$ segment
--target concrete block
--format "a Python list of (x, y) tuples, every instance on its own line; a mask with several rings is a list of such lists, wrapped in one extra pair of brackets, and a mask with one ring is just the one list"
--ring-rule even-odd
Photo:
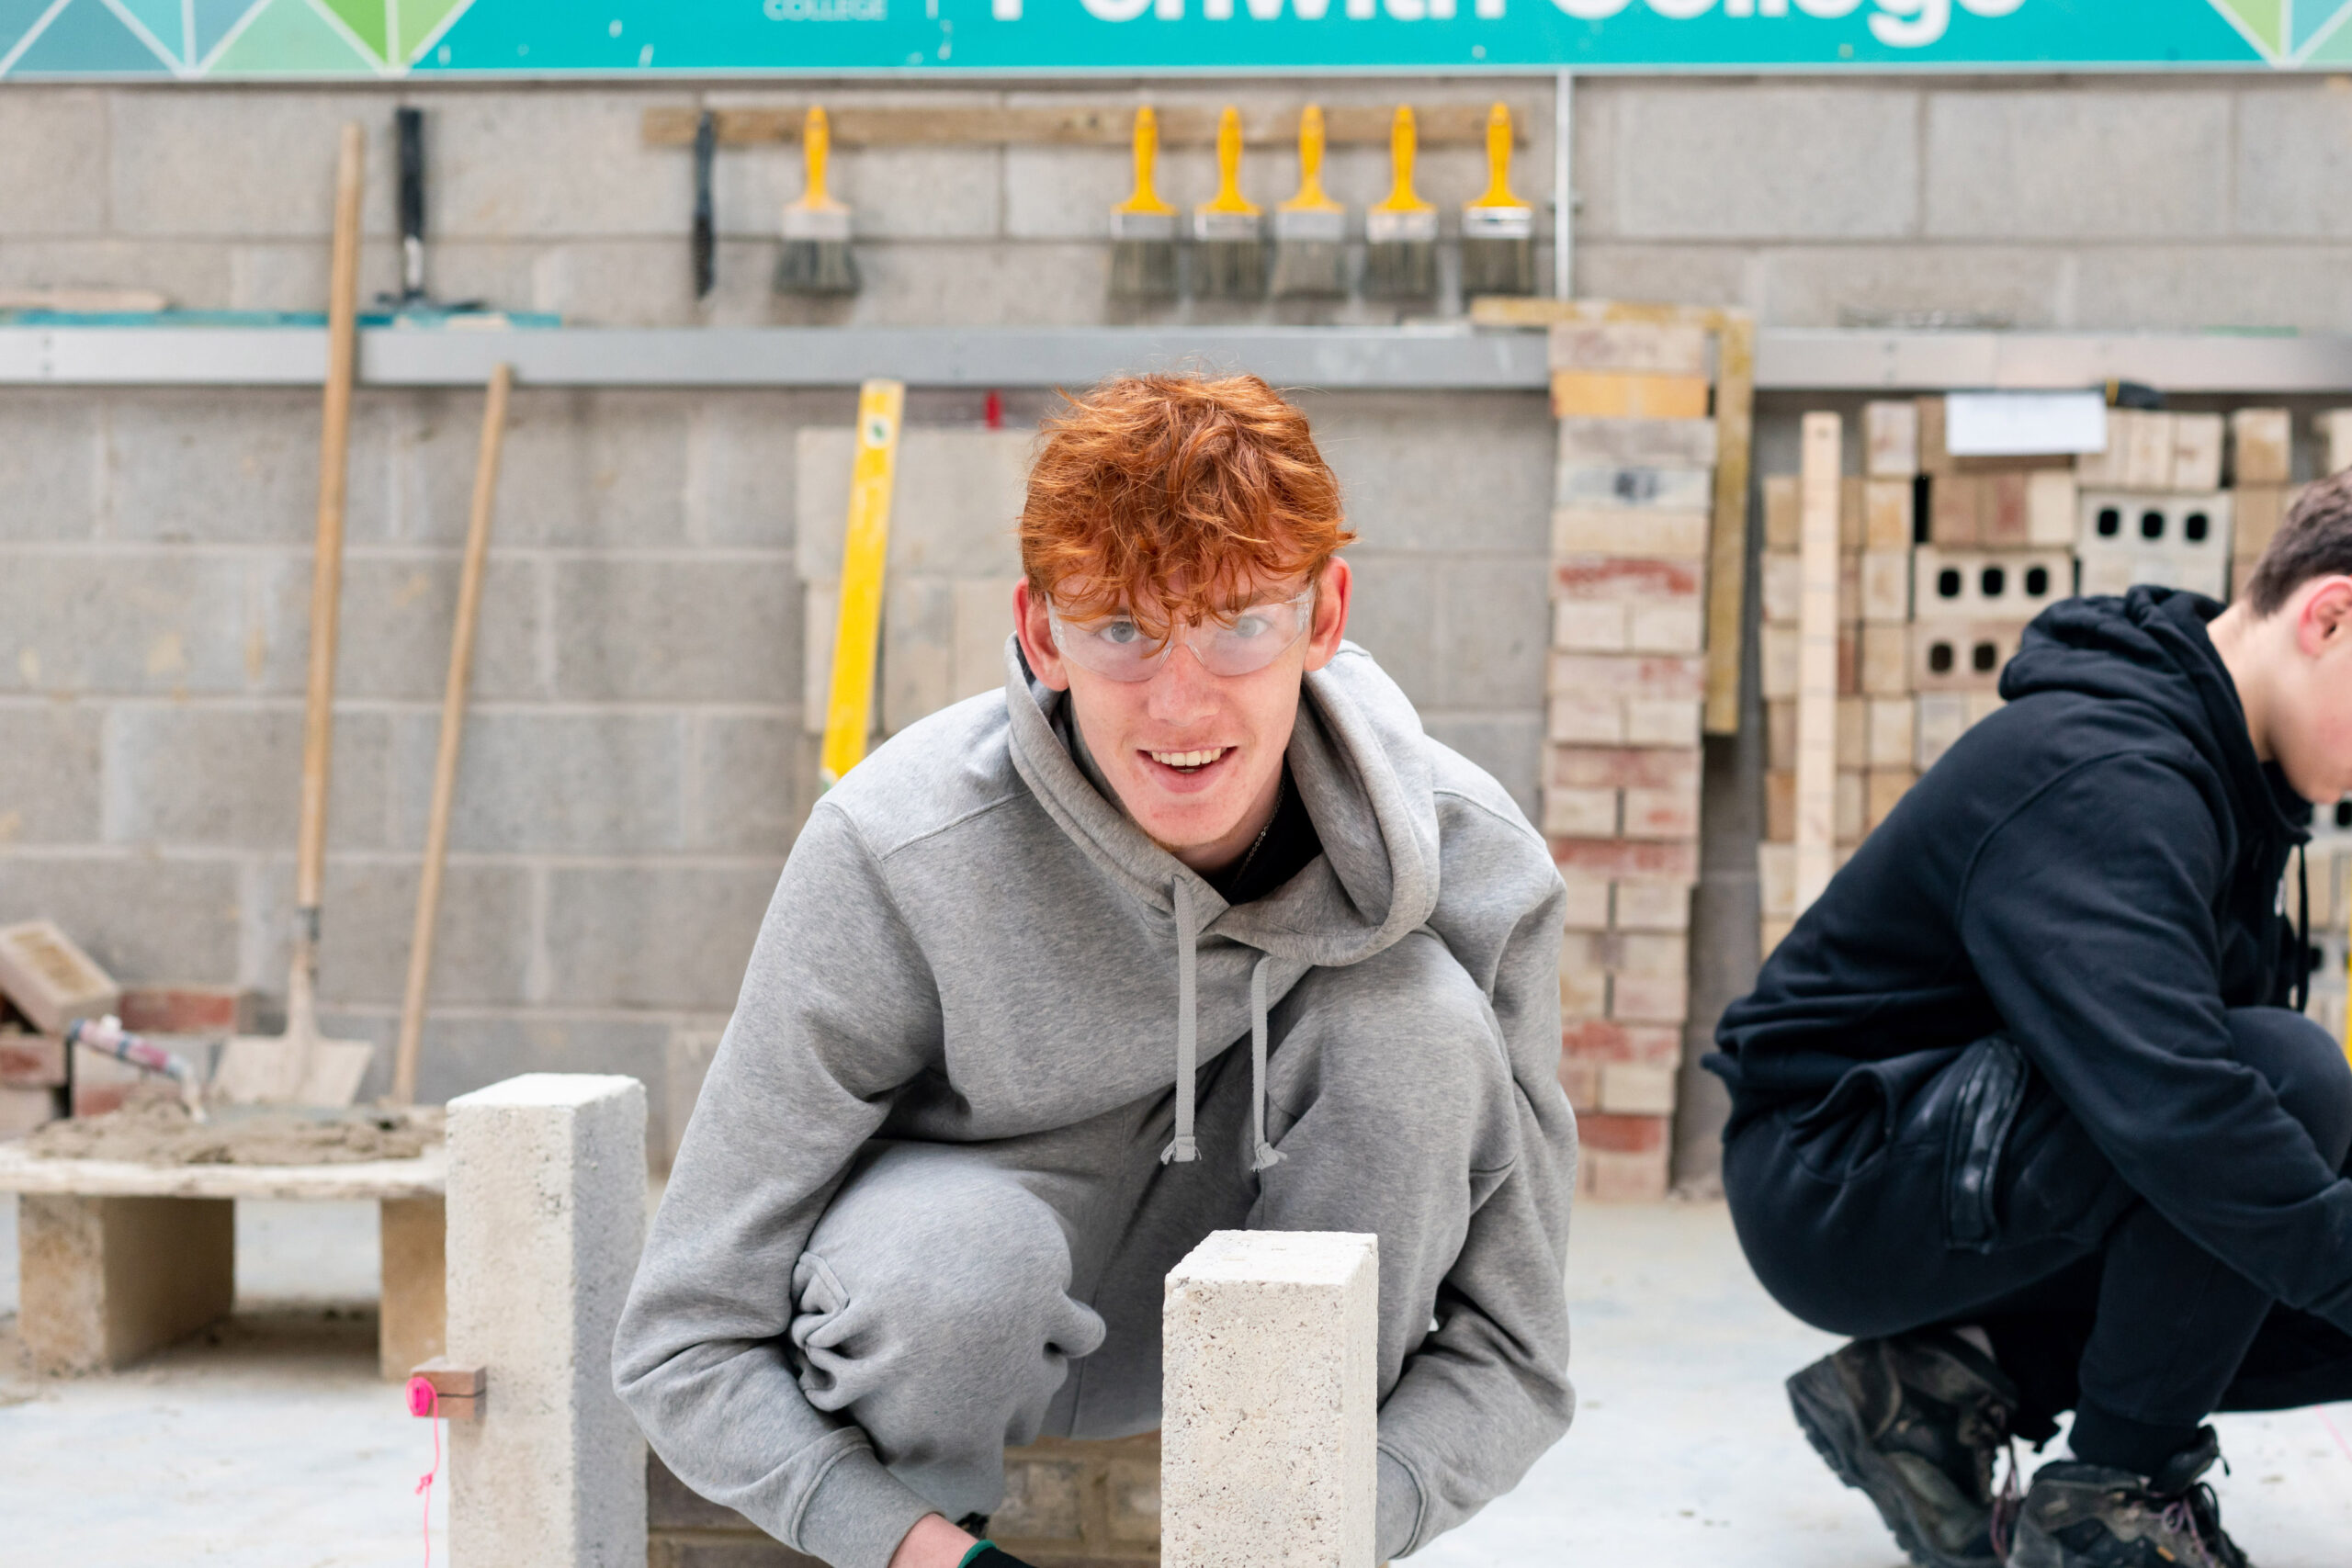
[(2347, 121), (2340, 98), (2303, 82), (2278, 84), (2287, 90), (2236, 93), (2234, 165), (2234, 231), (2245, 235), (2303, 239), (2332, 238), (2352, 233), (2352, 221), (2312, 198), (2313, 191), (2334, 188), (2352, 172), (2352, 121)]
[(1597, 556), (1702, 562), (1707, 555), (1712, 521), (1706, 511), (1652, 511), (1612, 508), (1565, 507), (1552, 511), (1551, 553), (1554, 557)]
[(465, 1568), (637, 1568), (646, 1561), (645, 1445), (610, 1385), (613, 1330), (642, 1247), (645, 1209), (646, 1091), (635, 1079), (577, 1074), (527, 1074), (457, 1099), (448, 1104), (448, 1356), (487, 1369), (481, 1419), (451, 1425), (449, 1533), (453, 1562)]
[(94, 705), (46, 703), (38, 707), (0, 706), (0, 845), (90, 842), (100, 837), (100, 713)]
[[(2291, 479), (2292, 430), (2290, 411), (2283, 409), (2238, 409), (2230, 415), (2233, 479), (2238, 488), (2287, 485)], [(2322, 415), (2321, 428), (2324, 438), (2331, 428), (2328, 415)], [(2210, 490), (2219, 488), (2218, 481), (2203, 485), (2180, 487)], [(2331, 457), (2324, 465), (2329, 473), (2336, 471)]]
[(1962, 244), (1947, 242), (1796, 244), (1763, 249), (1757, 257), (1758, 287), (1774, 326), (1820, 328), (1977, 320), (2025, 330), (2060, 327), (2073, 298), (2067, 288), (2069, 258), (2054, 248), (1998, 244)]
[(1169, 1273), (1163, 1310), (1162, 1560), (1168, 1568), (1356, 1568), (1374, 1560), (1379, 1287), (1377, 1237), (1340, 1233), (1215, 1232)]
[(663, 1110), (654, 1156), (658, 1167), (666, 1169), (673, 1163), (724, 1032), (720, 1031), (679, 1029), (671, 1032), (665, 1052)]
[[(445, 872), (429, 999), (437, 1007), (515, 1005), (529, 1000), (528, 980), (536, 947), (536, 873), (526, 866), (458, 859)], [(320, 956), (320, 993), (340, 1004), (398, 1005), (403, 995), (420, 867), (414, 858), (335, 858), (327, 864)], [(247, 959), (273, 989), (283, 984), (289, 961), (294, 889), (289, 853), (246, 877)]]
[(1918, 548), (1913, 561), (1913, 601), (1918, 621), (2030, 619), (2073, 591), (2071, 561), (2064, 551), (1990, 551), (1956, 549), (1930, 546)]
[[(341, 124), (353, 117), (350, 99), (333, 92), (293, 91), (191, 98), (141, 95), (109, 97), (107, 207), (115, 231), (129, 234), (197, 237), (311, 237), (332, 231), (336, 140)], [(394, 215), (389, 116), (368, 116), (367, 186), (361, 209), (366, 234), (390, 234)], [(436, 195), (443, 190), (451, 158), (461, 154), (447, 137), (436, 137), (434, 170)], [(551, 164), (566, 164), (582, 151), (575, 146), (550, 152)]]
[(586, 235), (667, 235), (675, 226), (675, 211), (685, 197), (679, 152), (644, 145), (639, 103), (631, 96), (601, 91), (564, 91), (486, 97), (458, 90), (413, 96), (429, 116), (432, 165), (426, 230), (436, 237), (510, 242), (543, 237)]
[(2081, 529), (2075, 549), (2081, 565), (2079, 591), (2085, 594), (2120, 593), (2136, 582), (2159, 582), (2220, 597), (2227, 592), (2228, 559), (2232, 553), (2232, 496), (2228, 491), (2192, 495), (2143, 494), (2086, 491), (2081, 498)]
[[(291, 850), (297, 833), (304, 718), (299, 708), (183, 707), (121, 703), (108, 712), (103, 732), (105, 838), (111, 843)], [(377, 848), (386, 844), (389, 725), (380, 714), (343, 713), (335, 717), (327, 829), (330, 847)]]
[(1439, 580), (1443, 626), (1439, 682), (1442, 706), (1471, 708), (1534, 708), (1544, 699), (1548, 623), (1545, 563), (1538, 558), (1517, 559), (1465, 559), (1446, 564)]
[[(1642, 239), (1893, 239), (1916, 231), (1920, 157), (1918, 96), (1907, 88), (1803, 85), (1721, 87), (1712, 85), (1629, 85), (1618, 96), (1616, 233)], [(1825, 122), (1840, 127), (1836, 137), (1820, 133)]]
[(2075, 476), (2062, 470), (2042, 470), (2027, 475), (2025, 545), (2030, 547), (2064, 549), (2071, 546), (2078, 505)]
[(1453, 393), (1439, 400), (1419, 393), (1299, 394), (1295, 400), (1312, 420), (1317, 446), (1341, 483), (1351, 525), (1363, 538), (1359, 548), (1402, 549), (1454, 555), (1474, 552), (1538, 555), (1546, 550), (1548, 506), (1555, 481), (1557, 427), (1538, 401), (1522, 394)]
[[(1000, 237), (1005, 220), (1004, 166), (1010, 148), (973, 146), (902, 146), (846, 149), (837, 154), (829, 172), (831, 188), (853, 209), (854, 232), (859, 241), (991, 240)], [(771, 182), (772, 199), (751, 209), (766, 216), (771, 228), (784, 202), (797, 198), (804, 184), (797, 148), (766, 164), (770, 169), (790, 168), (787, 177)], [(1092, 234), (1074, 237), (1099, 237), (1107, 231), (1108, 202), (1098, 212)]]
[(1554, 370), (1551, 378), (1551, 410), (1555, 418), (1702, 419), (1710, 413), (1709, 383), (1703, 376)]
[(1618, 507), (1692, 511), (1708, 509), (1713, 503), (1713, 479), (1712, 469), (1690, 468), (1622, 467), (1563, 462), (1556, 471), (1555, 504), (1565, 507)]
[(635, 548), (687, 542), (687, 469), (691, 403), (685, 394), (666, 391), (544, 389), (516, 391), (502, 461), (496, 538), (501, 545), (610, 546)]
[(1710, 374), (1709, 333), (1703, 328), (1645, 322), (1597, 322), (1562, 321), (1548, 328), (1547, 367), (1555, 372), (1605, 372), (1624, 375), (1704, 377)]
[[(910, 425), (903, 431), (893, 483), (888, 573), (952, 578), (1012, 578), (1021, 574), (1016, 529), (1024, 498), (1033, 432)], [(796, 568), (807, 581), (838, 581), (855, 433), (845, 426), (804, 429), (797, 434)]]
[(885, 581), (880, 671), (878, 676), (882, 728), (893, 734), (949, 704), (953, 688), (954, 634), (954, 581), (937, 576), (901, 576)]
[(120, 993), (119, 984), (51, 920), (33, 919), (0, 927), (0, 997), (36, 1029), (50, 1034), (63, 1034), (76, 1021), (105, 1016), (118, 1010)]
[(1919, 693), (1996, 690), (2001, 671), (2017, 651), (2025, 623), (2007, 620), (1988, 621), (1939, 620), (1920, 623), (1917, 628), (1911, 688)]
[(2129, 412), (2122, 430), (2124, 471), (2120, 482), (2123, 488), (2138, 491), (2167, 491), (2173, 488), (2172, 476), (2177, 442), (2174, 435), (2177, 416), (2164, 412), (2133, 411)]
[[(345, 559), (337, 664), (337, 698), (379, 697), (438, 703), (445, 690), (460, 568), (455, 558), (412, 556), (401, 558), (363, 557)], [(548, 566), (539, 561), (498, 558), (494, 547), (485, 572), (469, 692), (472, 700), (542, 699), (551, 694), (540, 666), (540, 648), (548, 639)], [(300, 694), (307, 678), (308, 614), (311, 571), (309, 558), (288, 555), (254, 567), (265, 581), (259, 618), (266, 660), (253, 684), (267, 691)], [(632, 646), (628, 658), (656, 660), (684, 627), (664, 627), (665, 637)], [(223, 648), (211, 650), (217, 659), (238, 650)]]
[(1939, 237), (2100, 241), (2173, 236), (2201, 237), (2228, 232), (2233, 94), (2167, 85), (2162, 88), (2084, 90), (2063, 86), (2013, 92), (1938, 91), (1928, 96), (1924, 222), (1928, 233)]
[[(105, 406), (96, 395), (17, 388), (0, 395), (0, 428), (10, 433), (0, 452), (0, 542), (78, 540), (91, 537), (97, 518), (97, 482), (104, 454), (102, 425)], [(7, 118), (16, 100), (0, 101), (0, 122)], [(0, 148), (11, 148), (5, 130), (0, 130)], [(0, 169), (0, 189), (6, 188), (6, 172)], [(0, 151), (0, 160), (9, 159), (12, 151)]]
[(1429, 558), (1419, 554), (1359, 549), (1349, 554), (1355, 573), (1348, 636), (1371, 651), (1418, 708), (1442, 707), (1442, 639), (1431, 603), (1432, 575)]
[(1002, 690), (1006, 686), (1005, 643), (1015, 630), (1013, 602), (1020, 577), (1007, 576), (956, 581), (953, 592), (954, 634), (950, 701)]
[(837, 621), (840, 589), (838, 580), (805, 582), (803, 594), (802, 685), (801, 717), (805, 733), (820, 737), (828, 723), (831, 660), (838, 629)]
[(1864, 476), (1876, 480), (1908, 479), (1919, 473), (1918, 423), (1917, 402), (1876, 400), (1863, 405)]
[(791, 703), (799, 695), (800, 594), (787, 560), (778, 558), (711, 560), (571, 560), (555, 567), (555, 665), (557, 695), (572, 701)]
[[(673, 1019), (566, 1016), (543, 1012), (532, 1016), (509, 1012), (496, 1016), (440, 1013), (427, 1019), (418, 1091), (420, 1102), (439, 1103), (526, 1072), (585, 1072), (628, 1076), (647, 1086), (650, 1126), (661, 1124), (666, 1085), (667, 1045), (678, 1025)], [(335, 1032), (345, 1035), (380, 1031), (379, 1065), (386, 1074), (393, 1020), (376, 1014), (378, 1021), (359, 1030), (338, 1021)]]
[(691, 535), (718, 547), (794, 549), (798, 476), (797, 428), (810, 425), (845, 428), (854, 423), (856, 390), (853, 389), (775, 391), (734, 388), (700, 398), (692, 404), (688, 427), (687, 506)]
[(559, 868), (549, 873), (546, 946), (551, 964), (551, 992), (571, 1006), (612, 1006), (724, 1012), (731, 1010), (760, 923), (773, 893), (780, 864), (737, 867), (663, 867)]
[(1132, 156), (1124, 149), (1020, 145), (1003, 148), (1003, 231), (1009, 239), (1100, 242), (1108, 232), (1108, 213), (1133, 189)]
[(442, 1196), (385, 1200), (379, 1202), (380, 1303), (379, 1307), (379, 1372), (388, 1381), (403, 1381), (414, 1366), (445, 1353), (447, 1334), (446, 1208)]
[(228, 1314), (233, 1298), (234, 1210), (233, 1201), (25, 1194), (17, 1198), (19, 1334), (35, 1369), (51, 1374), (117, 1369), (199, 1330)]
[[(0, 586), (0, 691), (82, 695), (234, 694), (272, 687), (299, 689), (306, 645), (306, 609), (289, 622), (280, 613), (271, 588), (281, 577), (290, 581), (295, 563), (286, 559), (175, 551), (40, 553), (6, 557)], [(300, 566), (305, 607), (309, 572), (306, 559)], [(91, 636), (94, 625), (114, 627), (108, 635)]]
[(107, 231), (106, 172), (107, 96), (101, 90), (37, 90), (12, 95), (0, 107), (0, 232), (12, 242), (25, 238), (96, 235)]
[[(683, 846), (685, 716), (674, 714), (492, 711), (470, 716), (461, 756), (450, 831), (451, 848), (458, 852), (581, 852), (607, 855), (677, 850)], [(438, 715), (402, 715), (393, 738), (392, 843), (403, 849), (421, 848), (430, 805), (431, 781), (438, 734)], [(338, 780), (345, 771), (340, 761), (345, 719), (338, 727)]]
[[(113, 975), (133, 981), (157, 976), (235, 976), (240, 944), (239, 871), (233, 863), (220, 857), (130, 856), (109, 852), (89, 854), (62, 853), (10, 858), (5, 878), (11, 909), (38, 910), (74, 934), (77, 942)], [(289, 826), (285, 848), (290, 854), (292, 833)]]
[(1557, 450), (1559, 464), (1712, 469), (1717, 462), (1717, 426), (1713, 421), (1700, 419), (1671, 420), (1576, 419), (1559, 421)]
[[(280, 389), (245, 389), (229, 396), (218, 391), (155, 389), (111, 399), (107, 415), (107, 533), (114, 538), (170, 542), (277, 543), (307, 547), (314, 537), (320, 434), (318, 394)], [(348, 526), (354, 537), (370, 537), (380, 525), (379, 497), (364, 485), (354, 485)], [(356, 414), (353, 461), (355, 477), (365, 471), (365, 445)], [(332, 196), (331, 176), (320, 185), (322, 200)], [(332, 164), (333, 131), (324, 142)]]
[[(875, 244), (858, 248), (861, 290), (850, 299), (775, 297), (758, 288), (744, 316), (747, 325), (967, 326), (977, 320), (1003, 326), (1100, 324), (1117, 319), (1108, 297), (1108, 248), (1099, 242), (1065, 243), (966, 242), (945, 244)], [(774, 246), (759, 245), (747, 258), (756, 269), (773, 265)], [(646, 242), (681, 258), (685, 254), (672, 241)]]
[(1544, 717), (1540, 706), (1522, 712), (1475, 714), (1423, 714), (1424, 729), (1433, 739), (1450, 747), (1488, 773), (1507, 790), (1522, 813), (1532, 820), (1539, 810), (1538, 784)]

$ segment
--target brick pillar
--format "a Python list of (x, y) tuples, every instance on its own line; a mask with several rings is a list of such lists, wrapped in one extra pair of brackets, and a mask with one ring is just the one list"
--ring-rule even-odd
[(1164, 1301), (1161, 1559), (1165, 1568), (1372, 1568), (1375, 1546), (1378, 1266), (1375, 1236), (1337, 1233), (1216, 1232), (1167, 1276)]
[(454, 1361), (484, 1367), (488, 1380), (480, 1420), (450, 1423), (450, 1547), (455, 1568), (642, 1568), (647, 1561), (646, 1460), (642, 1437), (611, 1389), (611, 1344), (617, 1317), (642, 1246), (646, 1181), (646, 1094), (637, 1079), (612, 1076), (526, 1074), (448, 1102), (447, 1353)]

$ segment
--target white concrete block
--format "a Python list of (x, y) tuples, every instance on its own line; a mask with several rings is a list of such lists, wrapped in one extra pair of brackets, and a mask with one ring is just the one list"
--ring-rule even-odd
[(454, 1568), (642, 1568), (647, 1553), (644, 1441), (612, 1389), (610, 1344), (643, 1242), (646, 1174), (646, 1094), (639, 1080), (614, 1075), (524, 1074), (448, 1102), (447, 1355), (487, 1371), (481, 1418), (450, 1425), (450, 1543)]
[[(1034, 431), (915, 425), (903, 431), (894, 475), (888, 569), (892, 576), (908, 573), (961, 578), (1011, 578), (1021, 573), (1016, 529), (1024, 501)], [(855, 434), (845, 427), (806, 427), (797, 434), (796, 480), (797, 560), (800, 576), (809, 581), (838, 580)]]
[(1163, 1292), (1162, 1562), (1168, 1568), (1368, 1568), (1374, 1561), (1378, 1294), (1377, 1237), (1366, 1234), (1215, 1232), (1169, 1273)]

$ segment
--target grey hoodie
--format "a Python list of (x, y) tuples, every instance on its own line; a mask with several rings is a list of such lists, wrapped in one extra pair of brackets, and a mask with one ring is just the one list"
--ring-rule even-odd
[(1237, 908), (1152, 841), (1091, 784), (1056, 732), (1065, 698), (1033, 682), (1009, 637), (1007, 687), (934, 714), (885, 744), (822, 798), (794, 847), (756, 943), (737, 1007), (691, 1121), (616, 1338), (614, 1382), (657, 1451), (678, 1476), (795, 1548), (831, 1562), (857, 1554), (860, 1519), (907, 1513), (910, 1495), (854, 1426), (808, 1403), (786, 1353), (794, 1264), (860, 1147), (876, 1135), (963, 1144), (1062, 1129), (1177, 1086), (1177, 1159), (1191, 1158), (1191, 1075), (1200, 1040), (1215, 1054), (1245, 1038), (1310, 967), (1356, 964), (1421, 928), (1442, 940), (1490, 1000), (1518, 1090), (1523, 1157), (1505, 1182), (1534, 1187), (1473, 1226), (1451, 1273), (1447, 1322), (1410, 1356), (1380, 1413), (1380, 1448), (1408, 1469), (1422, 1498), (1419, 1529), (1398, 1555), (1453, 1527), (1515, 1483), (1570, 1422), (1564, 1257), (1576, 1159), (1575, 1121), (1556, 1077), (1561, 1034), (1556, 977), (1566, 891), (1540, 838), (1493, 779), (1423, 733), (1412, 706), (1366, 653), (1351, 644), (1306, 682), (1287, 759), (1325, 852), (1275, 893)]

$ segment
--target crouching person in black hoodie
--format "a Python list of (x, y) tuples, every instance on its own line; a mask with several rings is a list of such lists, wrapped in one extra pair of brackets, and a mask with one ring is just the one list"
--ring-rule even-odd
[[(2033, 624), (2001, 682), (2009, 705), (1966, 734), (1864, 843), (1721, 1021), (1710, 1066), (1732, 1089), (1724, 1178), (1746, 1256), (1789, 1311), (1858, 1341), (1790, 1380), (1798, 1421), (1838, 1476), (1869, 1495), (1914, 1560), (1939, 1568), (2243, 1568), (2201, 1476), (2218, 1456), (2209, 1412), (2295, 1407), (2352, 1397), (2352, 1077), (2342, 1047), (2300, 1012), (2312, 966), (2288, 865), (2318, 804), (2352, 792), (2352, 475), (2307, 491), (2233, 606), (2156, 587), (2057, 604)], [(2020, 1504), (1993, 1493), (1996, 1452), (2013, 1437), (2042, 1443), (2070, 1409), (2072, 1457), (2042, 1465)]]

